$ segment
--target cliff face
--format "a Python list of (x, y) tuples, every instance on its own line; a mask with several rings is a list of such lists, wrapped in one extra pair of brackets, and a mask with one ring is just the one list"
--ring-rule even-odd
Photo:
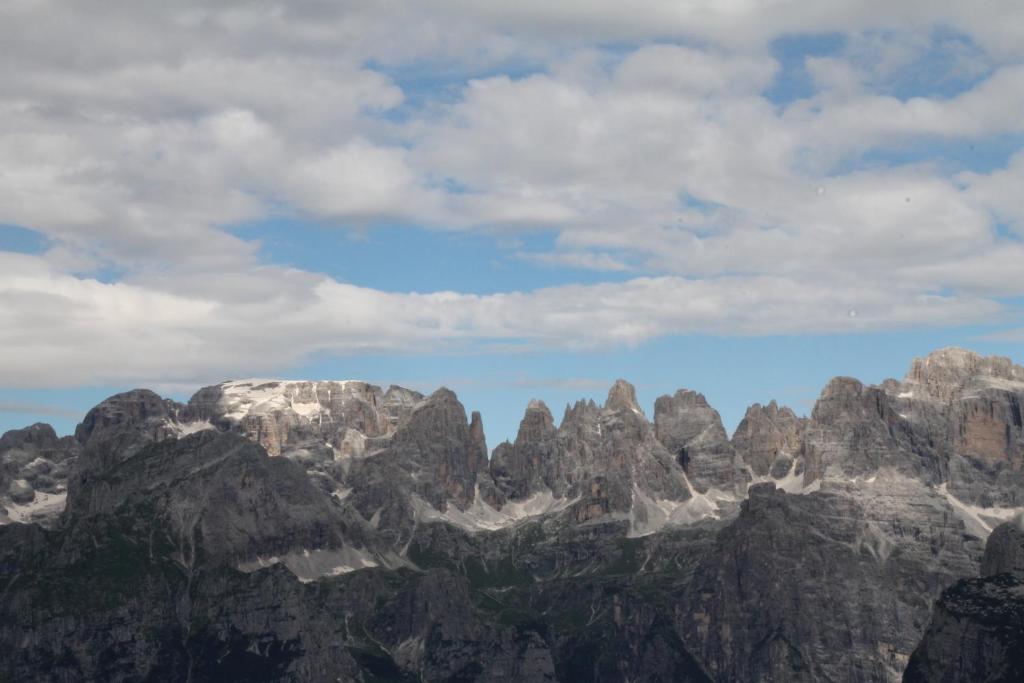
[(661, 396), (655, 403), (655, 429), (658, 439), (670, 452), (675, 454), (695, 488), (703, 494), (713, 488), (728, 491), (740, 490), (749, 481), (733, 445), (729, 440), (717, 411), (708, 404), (704, 396), (693, 391), (679, 390), (672, 396)]
[(51, 425), (39, 423), (22, 429), (9, 431), (0, 437), (0, 523), (12, 521), (50, 523), (64, 509), (67, 492), (67, 479), (81, 450), (80, 444), (72, 437), (58, 438)]
[(773, 403), (752, 405), (731, 440), (704, 396), (686, 389), (658, 399), (650, 422), (627, 381), (613, 384), (603, 405), (580, 400), (558, 421), (540, 400), (528, 405), (514, 442), (499, 445), (489, 459), (483, 421), (446, 388), (427, 396), (397, 387), (383, 389), (361, 382), (237, 381), (204, 388), (183, 405), (142, 389), (111, 397), (90, 411), (72, 437), (59, 438), (46, 424), (9, 432), (0, 442), (0, 680), (594, 681), (899, 680), (906, 665), (910, 680), (983, 680), (1015, 675), (1023, 534), (1009, 520), (1020, 504), (1022, 370), (1008, 361), (949, 349), (916, 361), (905, 379), (871, 387), (847, 377), (829, 382), (809, 418)]
[(1024, 651), (1020, 648), (1024, 640), (1024, 532), (1019, 519), (998, 526), (989, 537), (981, 569), (981, 577), (960, 580), (944, 591), (935, 606), (931, 621), (907, 668), (904, 681), (913, 682), (1024, 681)]
[(498, 446), (491, 462), (491, 475), (507, 508), (548, 495), (571, 509), (575, 522), (582, 523), (606, 517), (632, 520), (633, 531), (639, 533), (662, 527), (671, 517), (686, 514), (693, 495), (684, 464), (667, 449), (637, 403), (634, 387), (620, 379), (611, 388), (604, 406), (582, 401), (567, 409), (560, 426), (555, 428), (551, 414), (543, 403), (535, 402), (528, 407), (515, 442)]
[(748, 409), (732, 438), (732, 444), (742, 459), (751, 469), (754, 476), (763, 477), (771, 473), (774, 478), (781, 478), (786, 473), (801, 450), (802, 437), (808, 420), (799, 417), (788, 407), (781, 407), (773, 400), (766, 405), (754, 404)]
[(932, 597), (962, 572), (976, 568), (980, 544), (964, 542), (962, 525), (950, 517), (944, 499), (912, 480), (894, 480), (884, 485), (838, 487), (808, 495), (788, 495), (769, 482), (753, 485), (736, 521), (717, 535), (716, 546), (697, 569), (675, 618), (685, 643), (716, 680), (898, 680), (928, 616)]
[[(994, 357), (986, 358), (962, 349), (945, 349), (915, 361), (904, 382), (899, 385), (897, 396), (903, 398), (912, 409), (911, 422), (920, 423), (920, 437), (933, 439), (947, 459), (949, 490), (960, 499), (985, 507), (997, 505), (1007, 507), (1024, 505), (1024, 474), (1022, 468), (1024, 453), (1024, 425), (1021, 406), (1024, 402), (1024, 369), (1005, 358)], [(934, 417), (934, 411), (942, 417), (938, 421)]]
[(353, 381), (307, 381), (239, 380), (203, 388), (190, 399), (187, 414), (193, 429), (214, 427), (234, 430), (256, 441), (272, 455), (311, 456), (325, 458), (360, 456), (380, 446), (424, 397), (419, 393), (399, 387), (391, 387), (386, 391), (365, 382)]

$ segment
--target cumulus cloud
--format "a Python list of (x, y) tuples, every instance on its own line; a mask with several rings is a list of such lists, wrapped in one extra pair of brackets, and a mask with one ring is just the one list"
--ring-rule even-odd
[(936, 325), (984, 320), (1000, 312), (997, 303), (973, 298), (928, 296), (879, 284), (844, 290), (813, 288), (783, 277), (728, 278), (692, 280), (671, 276), (632, 279), (622, 283), (552, 287), (532, 291), (481, 295), (441, 292), (421, 294), (386, 293), (295, 270), (267, 267), (236, 275), (231, 283), (215, 275), (192, 277), (187, 283), (157, 278), (138, 283), (107, 283), (56, 273), (42, 258), (6, 255), (0, 259), (0, 372), (9, 387), (108, 382), (170, 382), (275, 370), (317, 353), (347, 354), (374, 351), (428, 351), (464, 347), (478, 349), (513, 342), (523, 350), (550, 348), (591, 348), (635, 344), (659, 335), (701, 332), (725, 334), (786, 334), (843, 330), (862, 331), (901, 326)]
[[(180, 381), (280, 369), (314, 355), (396, 350), (585, 347), (632, 344), (670, 333), (779, 334), (856, 331), (1008, 320), (1015, 312), (999, 300), (1024, 294), (1020, 187), (1024, 166), (1020, 151), (1001, 169), (948, 169), (923, 153), (908, 161), (888, 161), (872, 153), (930, 141), (981, 141), (1024, 133), (1024, 8), (1000, 3), (853, 1), (818, 2), (533, 2), (308, 2), (56, 3), (13, 1), (0, 6), (0, 222), (36, 230), (48, 239), (45, 253), (29, 256), (0, 252), (0, 374), (8, 384)], [(345, 228), (400, 223), (509, 236), (540, 230), (556, 236), (551, 250), (514, 248), (521, 259), (553, 266), (630, 275), (623, 281), (489, 294), (383, 292), (266, 262), (257, 243), (228, 228), (281, 215)], [(781, 36), (842, 33), (841, 49), (805, 61), (812, 92), (781, 103), (767, 96), (784, 72), (771, 46)], [(935, 54), (942, 55), (942, 78), (908, 97), (896, 86)], [(403, 92), (403, 76), (428, 73), (423, 92)]]

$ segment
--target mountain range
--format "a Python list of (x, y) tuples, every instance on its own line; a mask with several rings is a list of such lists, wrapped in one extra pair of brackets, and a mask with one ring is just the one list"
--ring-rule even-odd
[(731, 438), (702, 394), (686, 389), (658, 398), (649, 420), (628, 381), (615, 381), (603, 405), (578, 400), (558, 420), (540, 399), (527, 405), (515, 440), (489, 450), (480, 413), (467, 414), (455, 393), (444, 387), (431, 394), (355, 381), (235, 380), (203, 388), (182, 404), (142, 389), (112, 396), (90, 410), (72, 435), (60, 437), (45, 423), (5, 433), (0, 442), (0, 680), (207, 681), (1024, 681), (1024, 368), (1007, 359), (949, 347), (914, 360), (904, 378), (870, 386), (844, 376), (827, 383), (809, 417), (773, 402), (751, 405)]

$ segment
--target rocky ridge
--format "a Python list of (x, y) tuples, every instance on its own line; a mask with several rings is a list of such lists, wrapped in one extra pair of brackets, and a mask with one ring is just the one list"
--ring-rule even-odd
[[(172, 678), (187, 670), (195, 681), (230, 675), (255, 680), (418, 680), (898, 680), (944, 587), (981, 567), (1015, 566), (1014, 536), (998, 524), (1019, 512), (1020, 403), (1024, 398), (1024, 369), (954, 348), (915, 361), (905, 379), (871, 387), (847, 377), (830, 381), (809, 418), (772, 402), (752, 406), (731, 439), (705, 397), (686, 389), (658, 399), (649, 422), (628, 382), (616, 381), (603, 405), (583, 400), (567, 408), (559, 424), (542, 401), (529, 403), (515, 441), (498, 445), (489, 459), (482, 420), (445, 388), (431, 395), (357, 382), (235, 381), (202, 389), (183, 405), (141, 389), (112, 397), (91, 410), (74, 436), (60, 439), (43, 425), (8, 433), (0, 441), (0, 481), (8, 522), (29, 521), (26, 504), (52, 529), (15, 523), (1, 528), (0, 653), (12, 654), (0, 677), (40, 677), (44, 660), (53, 680)], [(81, 590), (110, 597), (106, 604), (81, 604), (70, 596)], [(127, 629), (115, 643), (101, 625), (113, 620)], [(67, 503), (44, 508), (38, 505), (67, 488)], [(108, 576), (118, 576), (141, 597), (128, 597)], [(129, 646), (128, 634), (142, 628), (152, 635)], [(15, 657), (9, 647), (27, 642), (33, 645)], [(70, 637), (71, 652), (52, 649)], [(55, 590), (68, 604), (48, 600)]]

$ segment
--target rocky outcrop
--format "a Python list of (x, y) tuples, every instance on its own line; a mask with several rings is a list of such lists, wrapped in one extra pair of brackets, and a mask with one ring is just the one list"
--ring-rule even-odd
[(482, 504), (483, 493), (492, 493), (482, 422), (478, 413), (468, 422), (465, 410), (452, 391), (442, 388), (416, 405), (410, 414), (402, 420), (386, 447), (370, 456), (353, 460), (344, 474), (342, 496), (351, 505), (396, 548), (405, 546), (419, 518), (463, 519), (460, 514)]
[(963, 539), (962, 526), (950, 516), (945, 500), (912, 479), (897, 479), (893, 485), (856, 488), (849, 485), (806, 495), (788, 495), (769, 483), (753, 484), (738, 519), (718, 535), (715, 550), (707, 554), (676, 613), (676, 622), (687, 648), (703, 662), (714, 680), (778, 680), (797, 681), (852, 680), (897, 681), (922, 630), (932, 601), (952, 577), (976, 565), (979, 546)]
[(909, 683), (994, 681), (1005, 682), (1024, 680), (1024, 650), (1020, 647), (1024, 641), (1024, 535), (1017, 521), (1002, 524), (993, 531), (987, 543), (980, 578), (961, 580), (946, 590), (936, 604), (926, 632), (910, 660), (903, 679)]
[(947, 404), (977, 388), (994, 386), (1015, 389), (1018, 383), (1024, 383), (1024, 367), (1017, 366), (1008, 358), (995, 356), (985, 357), (968, 350), (956, 347), (948, 347), (931, 353), (923, 358), (915, 358), (902, 386), (905, 391), (917, 391), (921, 398), (930, 398)]
[(375, 385), (357, 381), (315, 381), (237, 380), (201, 389), (189, 400), (188, 415), (193, 424), (206, 422), (224, 430), (232, 430), (244, 435), (263, 446), (269, 454), (325, 460), (360, 456), (381, 446), (424, 397), (416, 392), (393, 386), (385, 392)]
[(77, 505), (76, 495), (91, 489), (92, 482), (152, 444), (177, 437), (180, 433), (174, 426), (184, 411), (184, 406), (145, 389), (138, 389), (111, 396), (89, 411), (76, 429), (75, 438), (81, 447), (81, 454), (69, 479), (67, 507), (72, 508)]
[(661, 396), (656, 400), (654, 422), (657, 438), (670, 453), (674, 454), (695, 488), (702, 493), (714, 488), (729, 491), (735, 489), (740, 482), (746, 483), (741, 462), (737, 460), (736, 452), (723, 427), (719, 413), (710, 406), (703, 395), (692, 391), (681, 389), (672, 396)]
[(637, 404), (633, 387), (619, 379), (610, 390), (603, 408), (598, 410), (592, 403), (578, 403), (564, 418), (559, 430), (564, 452), (570, 495), (580, 498), (575, 508), (578, 522), (591, 520), (607, 513), (639, 513), (642, 523), (653, 510), (640, 501), (634, 506), (635, 490), (654, 501), (662, 500), (685, 501), (690, 497), (681, 468), (655, 437), (654, 432)]
[(1011, 522), (1004, 523), (996, 527), (988, 538), (981, 567), (981, 576), (985, 577), (1008, 572), (1024, 572), (1024, 518), (1019, 518)]
[(935, 607), (934, 614), (923, 639), (911, 658), (903, 678), (906, 683), (973, 683), (977, 681), (1008, 683), (1024, 680), (1024, 651), (1020, 648), (1024, 639), (1024, 580), (1018, 575), (1003, 574), (985, 579), (964, 579), (945, 591)]
[(117, 461), (127, 459), (149, 444), (178, 436), (178, 431), (172, 426), (184, 411), (184, 406), (146, 389), (138, 389), (112, 396), (89, 411), (76, 429), (75, 438), (90, 457), (89, 468), (106, 467)]
[(542, 490), (550, 490), (556, 498), (564, 498), (567, 494), (567, 482), (562, 470), (564, 465), (563, 452), (551, 412), (543, 401), (535, 400), (529, 404), (522, 420), (514, 443), (502, 443), (495, 450), (490, 462), (490, 471), (498, 487), (508, 499), (523, 500)]
[(514, 502), (545, 494), (571, 503), (571, 518), (576, 523), (586, 523), (609, 516), (632, 519), (636, 530), (648, 530), (662, 526), (691, 495), (683, 467), (662, 444), (637, 403), (634, 386), (619, 379), (610, 389), (604, 407), (599, 407), (592, 401), (581, 401), (567, 407), (560, 425), (555, 429), (551, 414), (542, 402), (534, 402), (528, 407), (515, 442), (497, 447), (491, 465), (491, 473), (496, 485), (506, 499)]
[(738, 426), (732, 438), (732, 445), (744, 463), (749, 466), (755, 476), (762, 477), (771, 475), (776, 478), (781, 478), (787, 473), (793, 460), (798, 456), (807, 419), (799, 418), (789, 407), (779, 407), (775, 400), (764, 406), (756, 403), (748, 408), (744, 417)]
[(823, 391), (813, 411), (805, 433), (803, 455), (807, 462), (808, 476), (812, 478), (837, 478), (844, 479), (869, 477), (881, 468), (888, 468), (936, 486), (943, 481), (945, 467), (940, 444), (936, 444), (926, 433), (919, 432), (908, 418), (897, 409), (893, 398), (883, 388), (866, 386), (854, 379), (841, 377), (832, 380)]
[(409, 474), (412, 481), (410, 489), (439, 510), (445, 511), (449, 502), (465, 510), (474, 500), (478, 476), (487, 471), (488, 461), (481, 420), (478, 413), (474, 414), (472, 425), (467, 421), (466, 412), (454, 393), (443, 387), (417, 405), (402, 426), (395, 434), (388, 451), (375, 460), (393, 460), (394, 464)]
[(63, 509), (68, 477), (80, 451), (79, 443), (72, 437), (59, 438), (49, 424), (38, 423), (24, 429), (12, 430), (0, 436), (0, 523), (13, 521), (51, 524)]
[(808, 420), (797, 418), (790, 410), (753, 405), (738, 428), (731, 443), (756, 477), (793, 478), (798, 472), (802, 488), (820, 481), (845, 481), (870, 478), (881, 470), (894, 471), (933, 486), (945, 485), (951, 494), (968, 505), (1010, 508), (1024, 506), (1024, 438), (1022, 434), (1021, 406), (1024, 402), (1024, 369), (1001, 357), (986, 358), (962, 349), (942, 349), (914, 362), (903, 381), (887, 380), (879, 386), (866, 386), (854, 378), (836, 377), (824, 388)]
[(156, 443), (86, 480), (73, 482), (69, 497), (74, 503), (64, 525), (73, 539), (88, 533), (95, 521), (115, 517), (144, 520), (161, 528), (174, 560), (190, 570), (203, 563), (250, 567), (279, 561), (295, 568), (296, 574), (317, 573), (317, 555), (324, 565), (335, 562), (335, 569), (374, 566), (383, 560), (368, 546), (370, 536), (362, 521), (327, 494), (317, 489), (301, 467), (287, 459), (269, 458), (262, 448), (235, 434), (209, 431), (178, 439)]
[[(946, 453), (949, 491), (962, 500), (985, 507), (997, 505), (1015, 507), (1024, 505), (1024, 423), (1021, 416), (1024, 403), (1024, 368), (1003, 357), (984, 357), (964, 349), (947, 348), (915, 360), (905, 379), (892, 390), (910, 406), (909, 419), (920, 433), (934, 439)], [(938, 421), (933, 415), (937, 412), (942, 416)]]

